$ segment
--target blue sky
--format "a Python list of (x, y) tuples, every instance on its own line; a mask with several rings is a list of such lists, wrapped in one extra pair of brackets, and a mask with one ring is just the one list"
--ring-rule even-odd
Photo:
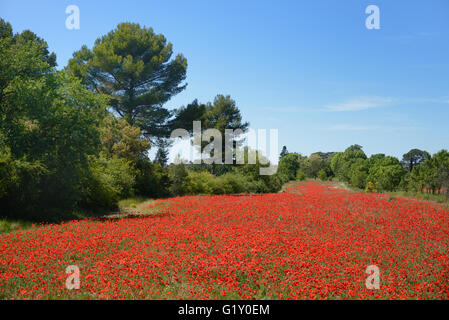
[[(28, 28), (46, 40), (51, 50), (57, 54), (59, 67), (64, 67), (74, 51), (85, 44), (91, 47), (96, 39), (124, 21), (137, 22), (165, 35), (174, 46), (174, 53), (183, 53), (188, 60), (187, 89), (166, 104), (170, 109), (184, 105), (196, 98), (203, 102), (211, 101), (217, 93), (231, 94), (252, 128), (279, 128), (279, 149), (285, 144), (289, 150), (309, 154), (316, 151), (340, 151), (355, 143), (362, 145), (367, 154), (384, 153), (400, 157), (411, 148), (421, 148), (433, 153), (444, 148), (449, 150), (449, 0), (419, 1), (373, 1), (354, 0), (340, 1), (322, 0), (310, 1), (214, 0), (124, 1), (46, 0), (40, 1), (0, 0), (0, 16), (11, 23), (16, 33)], [(380, 7), (380, 30), (368, 30), (365, 26), (365, 8), (372, 4)], [(69, 30), (65, 28), (66, 7), (73, 4), (80, 8), (80, 30)]]

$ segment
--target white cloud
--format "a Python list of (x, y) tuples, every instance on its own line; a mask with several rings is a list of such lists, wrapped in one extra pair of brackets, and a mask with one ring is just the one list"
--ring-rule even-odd
[(359, 111), (374, 108), (382, 107), (387, 106), (393, 103), (395, 99), (387, 97), (362, 97), (358, 98), (354, 98), (341, 103), (336, 104), (332, 104), (325, 106), (326, 110), (331, 111), (338, 112)]
[(350, 112), (359, 111), (376, 108), (387, 107), (393, 105), (401, 105), (415, 103), (449, 104), (449, 96), (445, 96), (433, 98), (406, 98), (371, 96), (363, 96), (361, 97), (357, 97), (349, 98), (343, 102), (327, 104), (323, 107), (305, 107), (301, 106), (281, 107), (264, 107), (263, 109), (270, 112), (283, 113), (293, 113), (316, 112), (321, 112), (325, 111), (330, 112)]
[(342, 124), (338, 124), (328, 128), (329, 131), (360, 131), (375, 130), (379, 128), (378, 126), (368, 126), (360, 125)]
[(415, 132), (425, 130), (425, 128), (418, 126), (396, 126), (374, 125), (341, 124), (338, 124), (325, 128), (325, 130), (332, 131), (368, 131), (375, 130), (379, 132), (389, 133), (400, 132)]

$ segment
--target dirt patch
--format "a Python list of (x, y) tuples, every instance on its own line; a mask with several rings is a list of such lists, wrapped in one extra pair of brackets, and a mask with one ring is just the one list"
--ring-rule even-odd
[(156, 215), (162, 211), (162, 210), (170, 205), (170, 203), (165, 202), (157, 204), (157, 200), (150, 199), (139, 204), (128, 206), (130, 207), (121, 208), (119, 212), (112, 213), (104, 216), (101, 218), (108, 219), (117, 219), (137, 217)]

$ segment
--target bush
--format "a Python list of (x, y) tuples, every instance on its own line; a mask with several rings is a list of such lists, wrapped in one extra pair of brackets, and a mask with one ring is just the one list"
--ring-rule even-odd
[(283, 181), (281, 177), (277, 175), (267, 176), (260, 176), (260, 179), (255, 180), (248, 176), (235, 172), (229, 172), (217, 177), (207, 172), (188, 172), (188, 175), (183, 179), (182, 188), (183, 193), (192, 195), (195, 194), (229, 194), (252, 193), (258, 193), (277, 192), (282, 187)]
[(321, 169), (318, 173), (318, 178), (322, 181), (326, 181), (327, 179), (327, 174), (325, 170), (323, 169)]
[(135, 178), (137, 174), (137, 170), (125, 159), (114, 157), (107, 159), (103, 157), (92, 157), (89, 162), (89, 166), (87, 174), (84, 178), (83, 191), (82, 199), (80, 201), (80, 206), (89, 209), (112, 209), (117, 207), (118, 200), (122, 198), (132, 196), (134, 193)]
[(371, 181), (367, 183), (365, 190), (365, 192), (370, 193), (376, 193), (377, 191), (374, 184)]
[(0, 208), (2, 208), (1, 216), (10, 218), (15, 217), (26, 218), (35, 220), (39, 218), (41, 214), (38, 204), (40, 193), (36, 190), (39, 185), (42, 178), (49, 173), (46, 167), (38, 161), (32, 162), (27, 161), (25, 157), (19, 160), (12, 159), (11, 153), (9, 147), (0, 148)]
[(296, 153), (289, 153), (281, 158), (279, 162), (278, 171), (280, 173), (288, 177), (289, 180), (294, 180), (296, 175), (299, 168), (299, 161), (300, 155)]
[(192, 194), (190, 195), (199, 194), (213, 194), (214, 189), (217, 190), (216, 181), (217, 178), (211, 174), (207, 172), (190, 172), (184, 180), (182, 184), (182, 188), (186, 194)]
[(168, 170), (162, 167), (160, 163), (151, 163), (148, 159), (144, 159), (137, 162), (137, 166), (138, 171), (136, 179), (135, 191), (137, 195), (154, 198), (165, 197), (170, 194), (170, 190), (169, 190), (171, 183), (169, 174)]
[(296, 175), (296, 179), (300, 181), (304, 181), (306, 179), (306, 175), (305, 174), (302, 170), (298, 170)]
[(251, 182), (245, 176), (237, 174), (238, 173), (228, 173), (220, 177), (220, 179), (223, 183), (224, 189), (226, 194), (233, 193), (233, 194), (244, 193), (250, 193), (254, 192)]
[(356, 171), (352, 174), (351, 179), (351, 185), (358, 188), (363, 189), (366, 185), (366, 183), (367, 173), (363, 171)]

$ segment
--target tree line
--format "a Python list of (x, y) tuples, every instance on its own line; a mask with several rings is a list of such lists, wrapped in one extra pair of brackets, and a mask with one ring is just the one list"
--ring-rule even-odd
[(403, 155), (402, 160), (383, 154), (374, 154), (369, 157), (365, 154), (360, 145), (352, 145), (343, 152), (314, 153), (307, 157), (297, 153), (289, 153), (284, 145), (280, 157), (278, 173), (287, 176), (289, 180), (297, 179), (302, 180), (309, 178), (324, 180), (336, 179), (357, 188), (369, 191), (402, 191), (425, 192), (435, 194), (446, 193), (449, 197), (449, 152), (444, 149), (432, 155), (424, 150), (413, 149)]
[[(171, 98), (186, 88), (187, 59), (181, 54), (173, 55), (173, 47), (163, 35), (134, 23), (121, 23), (113, 30), (96, 40), (92, 48), (84, 46), (75, 52), (65, 67), (57, 71), (55, 53), (50, 52), (46, 41), (28, 30), (16, 34), (9, 23), (0, 18), (0, 217), (19, 218), (41, 221), (57, 221), (72, 217), (74, 211), (81, 210), (95, 213), (114, 209), (120, 199), (132, 196), (161, 197), (203, 193), (216, 194), (250, 192), (271, 192), (279, 190), (283, 182), (279, 176), (263, 177), (258, 176), (259, 164), (236, 167), (232, 165), (217, 166), (168, 165), (168, 150), (171, 146), (170, 131), (180, 128), (192, 131), (192, 121), (201, 121), (203, 131), (212, 128), (217, 129), (224, 134), (224, 129), (247, 129), (249, 123), (243, 120), (235, 101), (228, 95), (218, 94), (212, 102), (201, 103), (196, 100), (175, 110), (168, 110), (165, 105)], [(156, 158), (152, 162), (147, 155), (150, 148), (157, 148)], [(234, 137), (234, 145), (239, 143), (239, 137)], [(245, 150), (247, 156), (254, 150)]]

